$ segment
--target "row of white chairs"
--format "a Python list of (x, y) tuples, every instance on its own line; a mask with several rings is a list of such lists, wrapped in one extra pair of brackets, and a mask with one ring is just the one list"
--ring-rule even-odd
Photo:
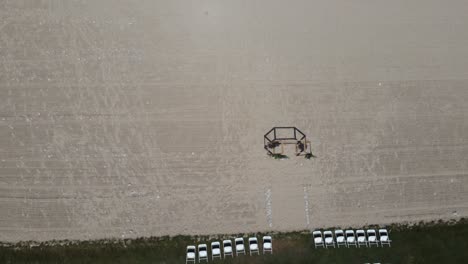
[(361, 229), (356, 231), (352, 230), (335, 230), (333, 235), (333, 232), (329, 230), (323, 232), (323, 236), (321, 231), (315, 231), (312, 233), (314, 241), (315, 248), (321, 247), (326, 248), (331, 247), (335, 247), (335, 241), (338, 248), (341, 246), (350, 247), (352, 246), (357, 247), (365, 246), (368, 247), (372, 247), (372, 245), (379, 246), (379, 242), (382, 247), (385, 245), (391, 246), (391, 241), (389, 237), (389, 232), (385, 229), (379, 229), (378, 233), (380, 240), (378, 239), (376, 229), (369, 229), (365, 231)]
[[(207, 244), (198, 244), (198, 262), (204, 261), (208, 262), (208, 249)], [(244, 243), (244, 238), (239, 237), (234, 239), (235, 247), (235, 252), (238, 257), (241, 254), (246, 255)], [(217, 258), (222, 259), (221, 248), (221, 243), (217, 241), (211, 243), (211, 252), (212, 260)], [(186, 263), (196, 263), (196, 247), (192, 245), (187, 246), (186, 257)], [(256, 237), (251, 237), (248, 239), (249, 245), (249, 251), (250, 255), (255, 254), (259, 255), (259, 248), (258, 241)], [(223, 253), (224, 257), (229, 256), (234, 257), (233, 245), (231, 240), (223, 240)], [(263, 236), (263, 254), (268, 253), (272, 253), (272, 240), (271, 236)]]

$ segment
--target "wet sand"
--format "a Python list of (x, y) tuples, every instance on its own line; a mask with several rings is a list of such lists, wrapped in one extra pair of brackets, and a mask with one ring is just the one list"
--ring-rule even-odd
[[(102, 238), (297, 230), (331, 226), (345, 227), (468, 217), (468, 4), (463, 1), (339, 1), (177, 1), (140, 1), (130, 4), (120, 1), (26, 1), (0, 1), (0, 241)], [(263, 145), (263, 135), (274, 126), (295, 126), (308, 135), (317, 158), (310, 160), (295, 157), (279, 161), (267, 157)]]

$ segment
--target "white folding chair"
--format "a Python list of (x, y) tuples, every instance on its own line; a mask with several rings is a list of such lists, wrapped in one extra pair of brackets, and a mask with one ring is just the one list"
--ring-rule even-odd
[(244, 255), (246, 254), (245, 251), (244, 241), (243, 238), (235, 238), (236, 254), (238, 257), (240, 253), (241, 254), (245, 254)]
[(363, 246), (367, 246), (365, 247), (369, 246), (367, 244), (366, 234), (365, 231), (361, 229), (362, 230), (357, 230), (356, 232), (358, 247)]
[(347, 247), (353, 246), (357, 247), (356, 241), (355, 234), (354, 230), (347, 230), (346, 229), (345, 234), (346, 239)]
[(341, 230), (335, 230), (335, 236), (338, 249), (340, 246), (341, 245), (346, 247), (346, 240), (344, 235), (344, 231), (340, 229)]
[(208, 258), (207, 245), (205, 244), (200, 244), (199, 246), (198, 244), (198, 248), (199, 262), (201, 262), (203, 260), (207, 262), (208, 262)]
[(248, 241), (249, 241), (249, 251), (250, 255), (254, 254), (255, 252), (258, 256), (259, 254), (259, 252), (258, 241), (256, 237), (250, 237)]
[(224, 258), (226, 258), (226, 256), (230, 256), (233, 257), (232, 243), (231, 240), (224, 240), (223, 243), (223, 248)]
[(367, 229), (368, 244), (370, 248), (373, 245), (379, 246), (379, 240), (377, 238), (377, 234), (375, 230), (373, 229), (369, 229), (368, 231)]
[(196, 261), (196, 247), (192, 245), (188, 246), (187, 245), (186, 256), (186, 264), (189, 263), (195, 263)]
[(263, 239), (263, 254), (265, 254), (265, 252), (270, 252), (272, 255), (272, 237), (270, 236), (264, 236)]
[(216, 241), (217, 242), (212, 242), (211, 245), (212, 260), (214, 260), (216, 258), (222, 259), (220, 246), (220, 242)]
[(323, 232), (325, 244), (326, 248), (331, 247), (331, 246), (335, 248), (335, 244), (333, 235), (332, 231), (325, 231)]
[(385, 244), (391, 247), (391, 241), (389, 237), (389, 233), (388, 233), (387, 229), (379, 229), (379, 235), (382, 248)]
[(321, 247), (324, 247), (324, 243), (322, 235), (322, 232), (320, 231), (315, 231), (312, 233), (313, 237), (315, 246), (315, 248)]

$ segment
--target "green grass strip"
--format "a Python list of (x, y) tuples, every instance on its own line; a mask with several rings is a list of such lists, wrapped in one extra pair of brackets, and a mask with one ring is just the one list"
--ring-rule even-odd
[[(348, 264), (374, 262), (399, 264), (420, 263), (428, 264), (433, 263), (468, 263), (468, 221), (464, 219), (457, 222), (445, 223), (434, 223), (414, 225), (396, 225), (388, 227), (392, 241), (392, 247), (378, 248), (345, 248), (315, 249), (309, 232), (273, 233), (273, 245), (274, 255), (246, 256), (235, 257), (227, 260), (217, 260), (213, 263), (337, 263)], [(145, 238), (129, 240), (107, 240), (72, 242), (62, 241), (52, 241), (44, 243), (25, 242), (0, 246), (0, 263), (120, 263), (185, 263), (185, 249), (187, 245), (220, 241), (224, 238), (233, 238), (237, 235), (220, 235), (218, 236), (200, 236), (194, 237), (184, 236), (153, 238)], [(262, 234), (255, 234), (260, 241)], [(246, 234), (245, 237), (253, 234)]]

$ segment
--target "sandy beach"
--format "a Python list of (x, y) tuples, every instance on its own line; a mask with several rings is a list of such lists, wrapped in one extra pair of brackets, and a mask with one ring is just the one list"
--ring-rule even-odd
[[(248, 0), (204, 1), (118, 1), (0, 0), (0, 241), (121, 238), (186, 234), (218, 234), (247, 232), (303, 230), (331, 226), (341, 227), (468, 218), (468, 4), (464, 1), (405, 0), (385, 1), (310, 1)], [(295, 126), (306, 134), (317, 157), (310, 160), (299, 157), (279, 161), (268, 157), (263, 147), (263, 135), (274, 126)]]

